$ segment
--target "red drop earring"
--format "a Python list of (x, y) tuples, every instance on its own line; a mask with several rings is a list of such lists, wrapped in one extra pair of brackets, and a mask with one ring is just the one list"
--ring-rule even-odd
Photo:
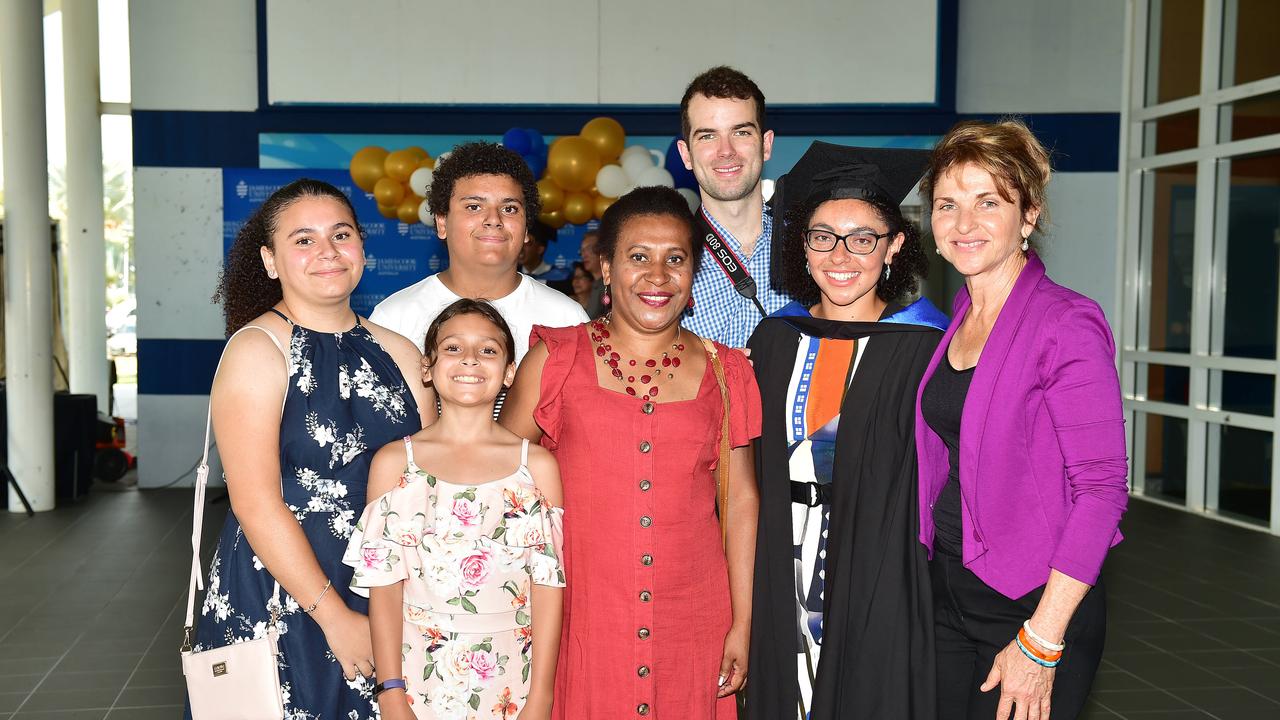
[(610, 288), (606, 285), (602, 294), (601, 299), (601, 304), (607, 307), (610, 306), (612, 301), (609, 289)]
[(695, 301), (692, 295), (688, 298), (687, 307), (688, 310), (693, 310), (695, 305)]

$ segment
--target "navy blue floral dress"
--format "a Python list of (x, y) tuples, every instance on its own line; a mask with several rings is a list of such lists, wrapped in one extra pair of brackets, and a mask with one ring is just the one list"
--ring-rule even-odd
[[(293, 325), (288, 352), (289, 380), (280, 429), (280, 452), (283, 498), (306, 534), (320, 566), (348, 607), (367, 615), (369, 602), (348, 590), (354, 570), (341, 561), (357, 519), (364, 509), (371, 451), (420, 429), (418, 408), (397, 365), (365, 327), (358, 322), (347, 332), (323, 333)], [(281, 590), (283, 607), (279, 623), (280, 673), (286, 716), (289, 720), (359, 720), (376, 717), (372, 682), (360, 677), (346, 682), (318, 624), (301, 610), (300, 601), (309, 606), (322, 589), (317, 586), (311, 595), (297, 600)], [(207, 592), (197, 624), (197, 650), (265, 636), (274, 581), (250, 546), (235, 515), (229, 512), (210, 569)]]

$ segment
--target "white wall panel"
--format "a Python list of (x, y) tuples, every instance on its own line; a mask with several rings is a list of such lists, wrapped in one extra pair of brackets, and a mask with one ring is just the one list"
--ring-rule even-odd
[(1116, 265), (1116, 245), (1120, 241), (1116, 226), (1118, 214), (1118, 173), (1056, 173), (1049, 184), (1047, 201), (1050, 211), (1050, 233), (1046, 243), (1045, 261), (1051, 278), (1059, 283), (1091, 298), (1099, 303), (1114, 327), (1117, 315), (1116, 283), (1119, 270)]
[[(208, 403), (208, 396), (142, 395), (138, 397), (137, 445), (140, 461), (138, 467), (139, 486), (145, 488), (165, 485), (181, 477), (176, 486), (189, 487), (194, 483), (194, 473), (186, 474), (200, 458)], [(210, 455), (210, 485), (221, 485), (221, 466), (215, 449)]]
[[(250, 0), (130, 0), (130, 34), (132, 107), (137, 110), (246, 111), (257, 108), (257, 69), (255, 3)], [(332, 44), (332, 38), (325, 38), (324, 45)]]
[(135, 249), (138, 332), (139, 338), (219, 339), (224, 337), (221, 311), (210, 301), (222, 264), (222, 169), (144, 167), (135, 170)]
[(378, 0), (359, 4), (338, 0), (274, 0), (267, 6), (269, 98), (272, 103), (391, 103), (674, 104), (693, 75), (715, 64), (735, 65), (757, 80), (771, 103), (930, 103), (934, 101), (937, 33), (936, 0), (853, 3), (831, 0), (785, 4), (767, 0), (653, 0), (643, 3), (618, 0), (551, 0), (535, 3), (512, 3), (495, 0), (455, 3)]
[(957, 110), (962, 113), (1119, 112), (1121, 105), (1121, 84), (1123, 73), (1124, 3), (1117, 0), (1072, 0), (1068, 3), (1054, 0), (965, 0), (959, 3), (958, 35)]

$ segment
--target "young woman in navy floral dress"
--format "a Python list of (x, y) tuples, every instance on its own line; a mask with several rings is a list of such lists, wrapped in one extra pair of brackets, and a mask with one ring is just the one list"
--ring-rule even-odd
[(356, 316), (348, 301), (364, 269), (363, 238), (350, 202), (338, 189), (315, 180), (299, 180), (277, 191), (246, 223), (229, 254), (216, 298), (223, 303), (228, 335), (250, 326), (229, 341), (211, 393), (213, 426), (231, 502), (212, 565), (194, 641), (198, 650), (264, 636), (271, 615), (275, 582), (282, 586), (279, 622), (280, 672), (287, 719), (352, 720), (374, 718), (372, 653), (366, 600), (349, 592), (352, 571), (341, 559), (364, 503), (371, 450), (421, 428), (422, 386), (417, 378), (420, 355), (410, 341)]

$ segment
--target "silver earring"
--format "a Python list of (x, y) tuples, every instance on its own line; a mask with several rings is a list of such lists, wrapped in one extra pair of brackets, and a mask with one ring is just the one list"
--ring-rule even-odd
[(1028, 241), (1025, 237), (1021, 244), (1021, 250), (1026, 253), (1029, 249), (1029, 245)]
[(278, 274), (273, 270), (269, 270), (268, 269), (267, 274), (270, 279), (278, 279)]
[(935, 250), (936, 254), (941, 255), (941, 252), (940, 247), (935, 247)]
[(891, 276), (891, 266), (888, 264), (884, 265), (883, 280), (887, 282)]

